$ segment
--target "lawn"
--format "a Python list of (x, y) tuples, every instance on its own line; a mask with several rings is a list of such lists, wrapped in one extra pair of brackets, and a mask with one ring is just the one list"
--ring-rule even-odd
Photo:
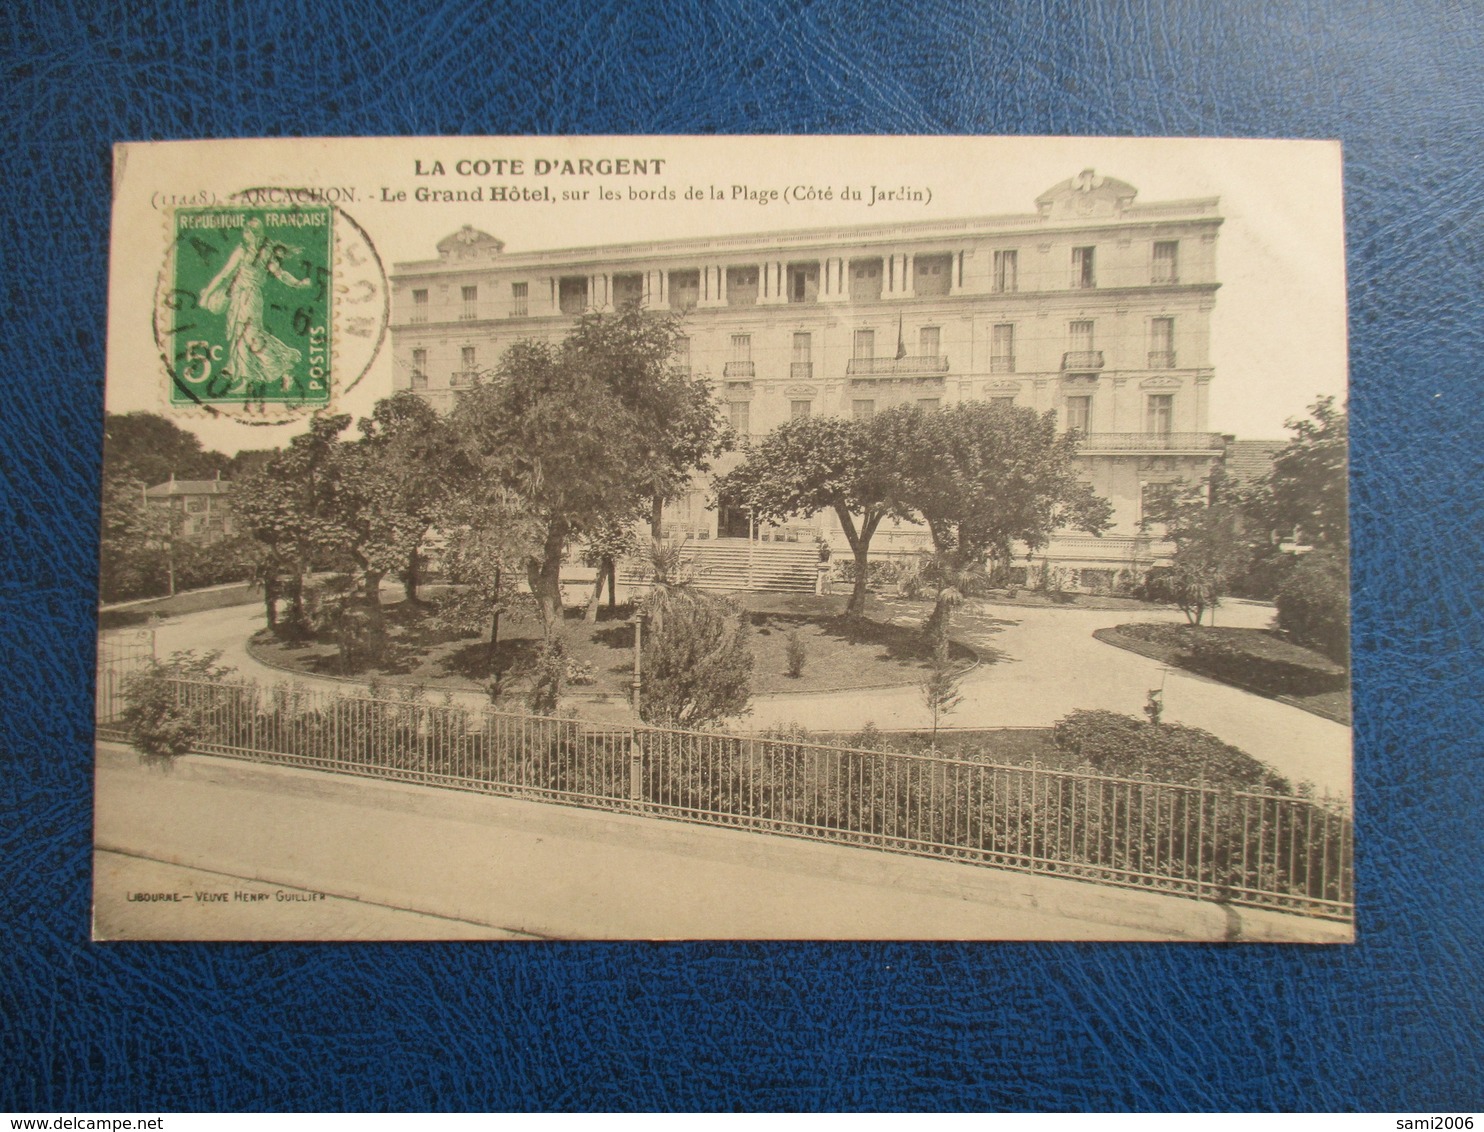
[(1282, 634), (1270, 630), (1196, 626), (1166, 622), (1124, 624), (1094, 632), (1097, 639), (1257, 694), (1280, 700), (1347, 726), (1351, 721), (1348, 671), (1321, 654), (1288, 641)]
[[(916, 684), (925, 671), (929, 653), (916, 626), (892, 623), (884, 607), (873, 605), (866, 620), (854, 621), (843, 617), (844, 596), (745, 594), (744, 599), (754, 659), (753, 694), (838, 690)], [(376, 665), (345, 672), (333, 639), (287, 643), (262, 630), (250, 642), (249, 651), (264, 663), (302, 673), (421, 685), (429, 689), (485, 690), (491, 681), (491, 656), (488, 640), (440, 626), (434, 597), (426, 603), (389, 602), (384, 605), (388, 643), (385, 657)], [(633, 632), (628, 607), (603, 608), (596, 623), (586, 622), (580, 609), (567, 609), (563, 632), (572, 666), (590, 671), (592, 683), (569, 685), (566, 692), (627, 695), (633, 675)], [(541, 634), (539, 621), (533, 613), (503, 617), (494, 663), (504, 674), (503, 691), (512, 696), (523, 695)], [(787, 646), (793, 632), (806, 650), (801, 676), (788, 676)], [(978, 661), (971, 649), (955, 645), (954, 657), (965, 669)]]

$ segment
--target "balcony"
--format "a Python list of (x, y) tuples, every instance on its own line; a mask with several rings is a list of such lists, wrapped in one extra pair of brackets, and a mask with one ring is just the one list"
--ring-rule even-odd
[(853, 358), (847, 364), (847, 374), (854, 377), (908, 377), (945, 374), (949, 371), (949, 359), (943, 355), (929, 356), (910, 356), (891, 358)]
[(810, 381), (813, 377), (813, 369), (812, 362), (802, 361), (791, 362), (790, 371), (790, 380), (795, 381)]
[(449, 384), (452, 388), (467, 387), (474, 385), (479, 375), (479, 371), (471, 369), (457, 370), (451, 372)]
[(1061, 368), (1063, 372), (1078, 372), (1101, 371), (1104, 366), (1104, 356), (1102, 350), (1083, 350), (1081, 351), (1067, 351), (1063, 356)]
[(1174, 350), (1158, 350), (1148, 352), (1148, 369), (1173, 369), (1176, 364)]
[(1201, 455), (1219, 453), (1224, 450), (1223, 434), (1208, 432), (1164, 432), (1118, 433), (1092, 432), (1084, 435), (1078, 450), (1080, 454), (1107, 453), (1185, 453)]
[(990, 373), (1015, 373), (1015, 357), (1011, 355), (992, 355), (990, 362)]
[(750, 361), (727, 361), (724, 366), (724, 376), (728, 378), (736, 378), (751, 379), (755, 377), (755, 363)]

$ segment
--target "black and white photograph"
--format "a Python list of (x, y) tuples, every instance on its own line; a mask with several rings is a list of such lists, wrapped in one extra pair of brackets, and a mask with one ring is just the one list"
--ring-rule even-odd
[(1349, 656), (1345, 258), (1339, 145), (1317, 141), (942, 137), (466, 137), (137, 143), (115, 149), (101, 544), (93, 932), (99, 940), (854, 939), (1352, 942), (1356, 919)]

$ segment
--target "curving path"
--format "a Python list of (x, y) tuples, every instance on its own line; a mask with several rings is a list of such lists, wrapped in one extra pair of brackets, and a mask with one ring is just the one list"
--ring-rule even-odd
[[(1103, 708), (1138, 716), (1150, 689), (1164, 685), (1165, 720), (1204, 728), (1274, 767), (1294, 781), (1307, 781), (1329, 794), (1351, 795), (1351, 729), (1293, 707), (1181, 671), (1093, 639), (1093, 630), (1135, 620), (1183, 620), (1177, 611), (1095, 611), (1072, 608), (1031, 608), (974, 601), (955, 614), (954, 636), (995, 658), (966, 675), (960, 688), (965, 699), (946, 721), (953, 727), (1046, 726), (1077, 708)], [(883, 729), (924, 727), (929, 723), (918, 688), (911, 686), (862, 692), (758, 695), (742, 725), (751, 729), (798, 722), (813, 730), (855, 731), (870, 721)], [(155, 625), (158, 655), (186, 649), (221, 651), (223, 662), (262, 684), (288, 680), (282, 671), (261, 664), (246, 653), (246, 640), (263, 623), (260, 604), (177, 615)], [(1271, 606), (1236, 602), (1220, 611), (1219, 623), (1242, 627), (1266, 627), (1272, 618)], [(927, 607), (921, 604), (886, 603), (897, 621), (919, 621)], [(307, 687), (345, 691), (345, 682), (300, 675), (293, 680)], [(455, 693), (456, 701), (473, 709), (488, 704), (481, 692)]]

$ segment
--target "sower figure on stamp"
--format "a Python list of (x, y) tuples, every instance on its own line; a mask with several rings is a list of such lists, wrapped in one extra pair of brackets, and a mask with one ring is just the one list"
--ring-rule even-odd
[(275, 385), (287, 392), (302, 356), (301, 351), (272, 335), (265, 327), (263, 290), (269, 273), (286, 286), (300, 290), (310, 288), (310, 281), (298, 279), (282, 266), (278, 258), (284, 251), (292, 255), (294, 250), (268, 244), (261, 219), (253, 217), (244, 222), (240, 244), (232, 253), (225, 265), (201, 294), (200, 305), (215, 314), (225, 310), (228, 351), (227, 369), (232, 379), (232, 388), (265, 389)]

